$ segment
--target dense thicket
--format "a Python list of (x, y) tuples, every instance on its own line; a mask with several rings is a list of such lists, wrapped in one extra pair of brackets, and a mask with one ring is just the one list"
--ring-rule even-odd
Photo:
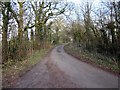
[[(77, 44), (78, 47), (81, 46), (89, 51), (95, 51), (95, 52), (103, 54), (109, 56), (116, 57), (114, 58), (120, 59), (120, 1), (118, 2), (102, 2), (101, 5), (97, 11), (93, 10), (92, 8), (92, 4), (88, 3), (82, 4), (82, 7), (80, 8), (82, 12), (82, 19), (78, 19), (77, 21), (73, 21), (71, 25), (72, 26), (71, 33), (73, 37), (73, 41)], [(93, 18), (93, 11), (95, 16)], [(81, 17), (81, 16), (77, 14), (79, 18)]]
[(2, 21), (0, 21), (1, 22), (2, 32), (2, 57), (3, 63), (8, 61), (9, 59), (16, 60), (21, 60), (25, 58), (28, 54), (33, 52), (35, 50), (40, 50), (44, 48), (49, 48), (51, 44), (52, 40), (51, 41), (52, 37), (51, 26), (53, 22), (50, 20), (52, 17), (52, 20), (65, 12), (67, 5), (65, 2), (57, 1), (52, 2), (43, 0), (42, 0), (38, 2), (32, 2), (28, 1), (22, 2), (16, 1), (4, 2), (0, 1), (0, 17)]

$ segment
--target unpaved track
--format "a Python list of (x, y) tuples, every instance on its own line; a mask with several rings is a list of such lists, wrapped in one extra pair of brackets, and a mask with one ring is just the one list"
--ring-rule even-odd
[(53, 49), (51, 53), (39, 63), (31, 70), (21, 77), (17, 82), (14, 87), (19, 88), (118, 88), (118, 77), (115, 76), (111, 74), (100, 69), (94, 67), (90, 65), (80, 61), (71, 56), (64, 52), (63, 47), (65, 46), (61, 45)]

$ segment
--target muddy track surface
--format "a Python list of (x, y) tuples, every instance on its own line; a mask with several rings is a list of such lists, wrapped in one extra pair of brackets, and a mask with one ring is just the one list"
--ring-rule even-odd
[(21, 77), (16, 83), (13, 87), (18, 88), (118, 88), (118, 77), (113, 75), (98, 68), (96, 68), (86, 63), (82, 62), (71, 56), (66, 53), (63, 48), (64, 46), (65, 45), (60, 45), (55, 48), (41, 61), (28, 72)]

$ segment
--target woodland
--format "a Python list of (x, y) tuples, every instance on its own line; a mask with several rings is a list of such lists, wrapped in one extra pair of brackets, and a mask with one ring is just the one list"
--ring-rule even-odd
[(65, 1), (66, 0), (42, 0), (34, 2), (35, 1), (24, 1), (24, 2), (9, 0), (8, 2), (0, 1), (0, 30), (2, 37), (1, 43), (3, 44), (1, 45), (2, 51), (2, 62), (3, 64), (11, 60), (15, 62), (20, 60), (24, 60), (27, 56), (29, 54), (31, 54), (38, 50), (40, 51), (41, 49), (50, 48), (51, 46), (60, 44), (65, 43), (74, 43), (75, 48), (76, 47), (81, 47), (85, 50), (92, 52), (99, 53), (103, 55), (108, 56), (112, 58), (113, 62), (119, 62), (120, 56), (120, 1), (116, 2), (109, 2), (111, 1), (105, 2), (100, 2), (99, 6), (95, 8), (95, 4), (94, 6), (93, 3), (89, 2), (82, 2), (76, 9), (74, 3)]

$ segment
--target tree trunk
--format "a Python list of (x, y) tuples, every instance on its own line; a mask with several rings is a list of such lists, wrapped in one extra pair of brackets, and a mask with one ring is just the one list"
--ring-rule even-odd
[[(3, 3), (5, 4), (5, 8), (2, 10), (3, 18), (3, 22), (2, 33), (3, 31), (2, 36), (2, 63), (6, 62), (8, 59), (8, 48), (7, 35), (8, 30), (9, 16), (9, 9), (10, 3), (8, 2)], [(7, 7), (7, 11), (5, 14), (5, 10)]]
[(3, 16), (3, 26), (2, 31), (3, 29), (2, 38), (2, 59), (3, 63), (7, 61), (8, 59), (8, 51), (7, 53), (8, 49), (7, 37), (8, 25), (8, 18), (5, 16)]
[(19, 17), (20, 19), (18, 25), (18, 35), (19, 43), (18, 41), (19, 45), (18, 52), (18, 57), (19, 55), (18, 59), (21, 59), (22, 57), (22, 52), (23, 54), (22, 50), (23, 52), (22, 46), (23, 32), (23, 2), (19, 2), (19, 6), (20, 8), (19, 13)]

